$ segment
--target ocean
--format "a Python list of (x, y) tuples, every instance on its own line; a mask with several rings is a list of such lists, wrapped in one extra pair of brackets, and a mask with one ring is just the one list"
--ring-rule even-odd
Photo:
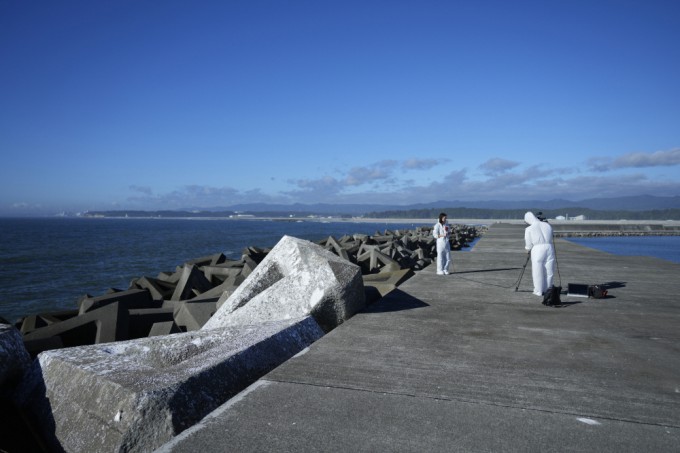
[(156, 277), (161, 271), (174, 271), (176, 267), (192, 259), (222, 252), (228, 259), (240, 259), (244, 248), (251, 246), (265, 248), (272, 247), (285, 235), (316, 241), (332, 236), (338, 238), (347, 234), (382, 234), (386, 230), (413, 229), (424, 224), (404, 223), (363, 223), (357, 222), (285, 221), (208, 219), (41, 218), (0, 218), (0, 316), (11, 322), (25, 315), (76, 309), (78, 298), (85, 294), (96, 296), (105, 294), (109, 288), (127, 289), (132, 279), (147, 276)]
[(614, 236), (616, 237), (567, 238), (571, 242), (613, 254), (631, 256), (649, 256), (663, 259), (677, 263), (680, 263), (680, 236)]
[[(134, 219), (92, 218), (32, 218), (20, 219), (0, 218), (0, 316), (12, 322), (25, 315), (77, 309), (77, 299), (86, 294), (96, 296), (105, 294), (110, 288), (127, 289), (131, 280), (145, 276), (156, 277), (161, 271), (172, 271), (187, 261), (221, 252), (230, 259), (240, 259), (243, 249), (250, 246), (265, 248), (273, 247), (284, 234), (313, 241), (356, 233), (373, 235), (387, 230), (414, 229), (423, 223), (368, 223), (360, 222), (286, 221), (207, 219)], [(570, 238), (574, 242), (612, 253), (628, 255), (649, 255), (680, 263), (680, 237), (650, 237)]]

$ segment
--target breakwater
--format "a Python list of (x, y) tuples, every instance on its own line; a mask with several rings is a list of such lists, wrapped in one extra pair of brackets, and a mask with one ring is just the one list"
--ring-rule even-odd
[[(33, 427), (57, 425), (57, 432), (39, 440), (54, 448), (76, 451), (85, 443), (90, 451), (107, 451), (113, 445), (124, 450), (142, 451), (177, 433), (205, 415), (206, 408), (215, 407), (247, 384), (337, 325), (365, 304), (374, 302), (393, 289), (415, 271), (425, 269), (436, 256), (436, 246), (429, 227), (406, 231), (389, 231), (373, 235), (357, 234), (317, 241), (310, 251), (299, 252), (292, 258), (275, 254), (273, 249), (247, 247), (239, 260), (228, 259), (221, 253), (187, 261), (173, 272), (135, 278), (125, 290), (114, 289), (102, 295), (81, 297), (75, 310), (24, 316), (12, 330), (5, 322), (2, 335), (3, 364), (9, 364), (0, 381), (0, 401), (6, 406), (16, 405), (31, 416)], [(209, 333), (198, 334), (213, 316), (225, 324), (237, 345), (249, 338), (243, 353), (234, 348), (212, 352), (222, 358), (213, 364), (216, 370), (244, 359), (246, 370), (237, 373), (229, 385), (209, 396), (204, 408), (178, 406), (158, 400), (151, 405), (163, 410), (145, 409), (160, 417), (183, 417), (188, 419), (171, 427), (156, 425), (135, 415), (135, 406), (143, 403), (133, 395), (167, 393), (178, 399), (195, 398), (195, 391), (204, 395), (206, 383), (215, 377), (213, 369), (199, 366), (204, 347), (196, 345), (219, 344), (225, 340)], [(455, 224), (451, 238), (452, 249), (459, 250), (483, 233), (483, 228)], [(326, 265), (314, 264), (297, 276), (287, 276), (311, 257), (325, 254), (320, 263), (330, 262), (329, 271), (319, 277), (309, 277)], [(285, 295), (272, 316), (271, 307), (259, 311), (254, 300), (271, 288), (268, 298)], [(110, 416), (98, 413), (109, 408), (94, 407), (92, 401), (104, 397), (111, 398), (111, 405), (120, 400), (127, 405)], [(276, 341), (262, 336), (249, 337), (248, 325), (277, 322), (271, 329)], [(302, 294), (310, 295), (310, 301), (291, 315), (290, 311)], [(154, 376), (152, 388), (141, 386), (135, 379), (140, 375)], [(142, 440), (114, 434), (127, 430), (145, 433)], [(59, 414), (67, 414), (64, 420), (53, 418), (49, 406), (59, 404)], [(114, 420), (109, 428), (93, 426), (92, 419)], [(318, 286), (340, 277), (338, 285), (325, 290)], [(69, 412), (84, 413), (82, 421), (69, 420)], [(345, 263), (360, 279), (351, 278), (341, 263)], [(101, 442), (101, 450), (88, 440), (91, 436)], [(28, 436), (29, 430), (22, 434), (18, 428), (10, 436)], [(129, 396), (120, 395), (120, 387), (129, 388)], [(29, 367), (27, 353), (37, 358)], [(176, 374), (169, 384), (159, 387), (157, 382), (165, 382)], [(245, 359), (232, 358), (234, 354), (247, 354)], [(98, 389), (96, 398), (85, 389)], [(4, 413), (13, 414), (12, 407), (3, 407)], [(138, 373), (129, 372), (133, 363)], [(200, 381), (202, 391), (193, 386)], [(61, 395), (71, 395), (60, 403)], [(93, 356), (101, 363), (95, 367)], [(81, 377), (71, 382), (75, 373)], [(273, 357), (271, 351), (281, 351)]]
[[(170, 272), (163, 271), (155, 276), (142, 276), (133, 279), (126, 289), (112, 288), (104, 294), (93, 296), (87, 294), (78, 299), (74, 309), (24, 316), (15, 323), (22, 335), (27, 349), (33, 357), (45, 350), (184, 332), (200, 329), (222, 304), (254, 270), (272, 249), (250, 246), (243, 250), (240, 259), (229, 259), (222, 253), (191, 259)], [(436, 246), (429, 227), (419, 227), (412, 230), (386, 230), (382, 233), (346, 235), (336, 239), (332, 235), (315, 243), (358, 266), (370, 282), (372, 274), (407, 270), (416, 271), (425, 268), (436, 258)], [(452, 250), (460, 250), (481, 235), (485, 228), (465, 225), (453, 225), (450, 242)], [(374, 300), (380, 293), (368, 288), (370, 300)]]

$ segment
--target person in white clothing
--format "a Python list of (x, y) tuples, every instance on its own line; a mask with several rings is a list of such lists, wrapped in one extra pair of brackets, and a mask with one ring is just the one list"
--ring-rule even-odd
[(532, 274), (534, 289), (533, 294), (541, 296), (553, 285), (553, 281), (555, 261), (555, 253), (552, 241), (553, 233), (551, 225), (546, 221), (542, 221), (530, 211), (525, 214), (524, 219), (528, 226), (525, 230), (525, 249), (531, 254), (532, 268)]
[(437, 260), (437, 275), (449, 275), (450, 255), (450, 243), (449, 239), (450, 235), (450, 227), (446, 221), (448, 216), (444, 213), (440, 213), (438, 222), (434, 226), (433, 231), (433, 235), (436, 239)]

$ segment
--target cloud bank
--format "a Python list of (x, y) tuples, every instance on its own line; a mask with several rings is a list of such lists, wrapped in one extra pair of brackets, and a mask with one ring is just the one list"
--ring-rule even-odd
[[(152, 196), (151, 191), (137, 187), (137, 195), (129, 198), (128, 202), (147, 205), (212, 207), (255, 202), (288, 204), (297, 203), (352, 203), (409, 204), (442, 200), (519, 200), (560, 198), (578, 200), (587, 198), (650, 194), (662, 196), (673, 196), (680, 193), (680, 181), (676, 179), (658, 179), (640, 171), (628, 172), (623, 170), (648, 167), (680, 165), (680, 149), (647, 153), (630, 153), (612, 158), (593, 158), (585, 165), (591, 169), (584, 172), (580, 164), (573, 167), (553, 167), (548, 164), (530, 165), (500, 157), (488, 159), (473, 171), (467, 168), (455, 168), (449, 159), (426, 158), (399, 160), (382, 160), (316, 177), (287, 180), (291, 189), (272, 194), (264, 192), (260, 189), (244, 191), (231, 187), (187, 186), (167, 194)], [(431, 170), (445, 170), (440, 178), (430, 178)], [(608, 173), (603, 175), (602, 169), (606, 169)]]
[[(165, 193), (158, 193), (151, 187), (141, 184), (130, 185), (128, 198), (96, 206), (88, 205), (86, 209), (140, 209), (147, 210), (180, 209), (215, 209), (246, 203), (292, 204), (296, 203), (369, 204), (405, 205), (443, 200), (463, 200), (474, 201), (497, 200), (503, 201), (564, 199), (577, 201), (583, 199), (641, 195), (676, 196), (680, 193), (680, 178), (673, 176), (660, 177), (649, 172), (651, 167), (671, 167), (680, 165), (680, 147), (667, 151), (627, 153), (617, 157), (596, 157), (572, 167), (558, 167), (547, 164), (527, 164), (498, 157), (491, 158), (474, 168), (459, 168), (449, 159), (425, 158), (398, 160), (381, 160), (310, 178), (288, 179), (286, 189), (270, 193), (258, 187), (245, 190), (230, 186), (186, 185)], [(5, 207), (5, 211), (18, 214), (36, 212), (44, 207), (36, 203), (18, 201)]]

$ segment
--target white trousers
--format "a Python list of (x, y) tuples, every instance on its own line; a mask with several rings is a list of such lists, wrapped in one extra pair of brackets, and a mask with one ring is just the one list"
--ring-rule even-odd
[(436, 242), (437, 252), (437, 272), (441, 273), (445, 271), (448, 271), (450, 263), (450, 246), (448, 238), (437, 238)]
[(554, 250), (551, 244), (539, 244), (532, 247), (531, 251), (532, 271), (532, 276), (535, 294), (540, 295), (544, 293), (553, 283), (555, 260)]

